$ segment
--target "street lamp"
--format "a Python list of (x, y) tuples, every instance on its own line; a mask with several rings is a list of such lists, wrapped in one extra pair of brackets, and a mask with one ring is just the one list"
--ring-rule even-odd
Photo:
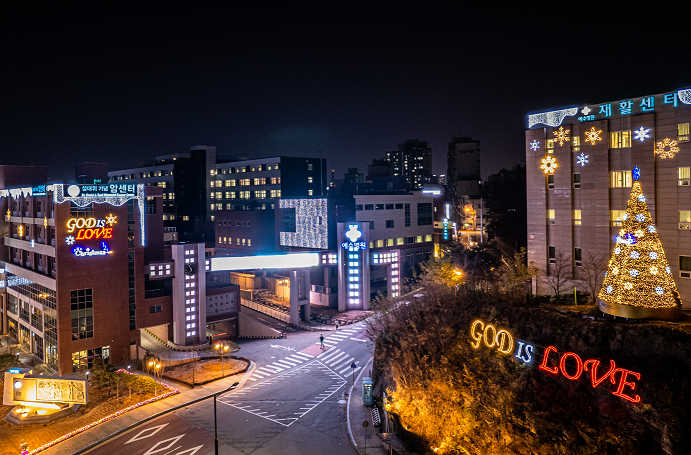
[(221, 355), (222, 375), (223, 378), (224, 376), (224, 369), (223, 356), (224, 352), (228, 352), (230, 348), (230, 346), (225, 342), (217, 342), (214, 346), (215, 350), (219, 351)]
[(462, 271), (458, 269), (454, 269), (455, 279), (457, 282), (455, 286), (455, 295), (457, 295), (457, 292), (459, 285), (458, 281), (461, 279), (462, 275)]

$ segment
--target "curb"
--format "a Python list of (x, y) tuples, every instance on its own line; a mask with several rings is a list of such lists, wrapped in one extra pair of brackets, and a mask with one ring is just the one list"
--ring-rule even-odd
[[(346, 410), (347, 418), (347, 425), (349, 434), (354, 447), (359, 451), (359, 450), (354, 438), (350, 420), (350, 401), (354, 387), (354, 384), (353, 384), (350, 389), (347, 406), (347, 412)], [(366, 370), (367, 365), (373, 361), (373, 355), (364, 365), (360, 373), (354, 382), (357, 383), (360, 379), (362, 375)]]
[(90, 444), (83, 448), (72, 453), (72, 455), (78, 455), (85, 454), (112, 440), (117, 438), (135, 429), (141, 425), (170, 413), (213, 397), (216, 393), (219, 396), (228, 392), (241, 389), (245, 383), (249, 374), (255, 370), (256, 363), (250, 360), (251, 364), (236, 388), (230, 389), (230, 388), (212, 393), (208, 395), (186, 402), (145, 418), (133, 424), (119, 430), (105, 437)]

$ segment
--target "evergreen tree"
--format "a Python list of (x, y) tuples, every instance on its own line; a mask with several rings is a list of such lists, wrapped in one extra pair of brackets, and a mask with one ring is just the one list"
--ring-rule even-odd
[(646, 203), (639, 180), (640, 172), (636, 166), (633, 172), (634, 181), (622, 227), (616, 239), (616, 244), (611, 256), (606, 274), (598, 297), (603, 301), (610, 304), (626, 305), (651, 309), (671, 309), (680, 307), (681, 303), (675, 282), (656, 229)]

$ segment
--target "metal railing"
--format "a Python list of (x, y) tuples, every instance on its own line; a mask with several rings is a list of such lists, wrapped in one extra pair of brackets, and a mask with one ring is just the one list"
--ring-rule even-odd
[(254, 310), (266, 315), (287, 323), (290, 323), (290, 314), (288, 313), (282, 312), (253, 301), (244, 299), (241, 299), (241, 304), (246, 307)]

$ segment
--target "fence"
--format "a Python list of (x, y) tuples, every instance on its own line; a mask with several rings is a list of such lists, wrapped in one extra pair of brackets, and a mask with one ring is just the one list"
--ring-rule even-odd
[(266, 315), (287, 323), (290, 323), (290, 314), (273, 309), (259, 303), (244, 299), (241, 299), (242, 306), (244, 306), (259, 312)]

